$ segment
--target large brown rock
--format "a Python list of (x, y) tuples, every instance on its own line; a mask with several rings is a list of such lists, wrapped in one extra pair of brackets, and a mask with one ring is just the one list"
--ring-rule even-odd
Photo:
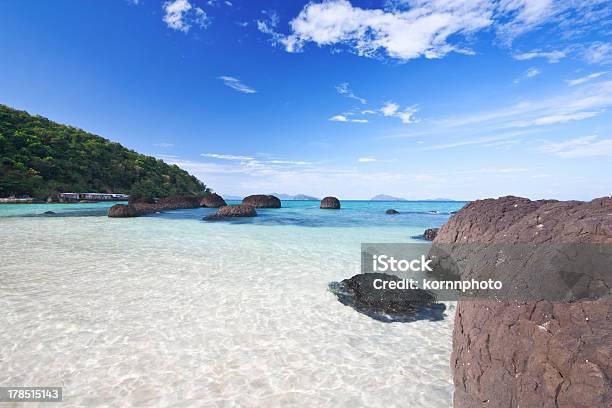
[[(543, 407), (568, 408), (612, 406), (612, 302), (609, 295), (610, 272), (602, 280), (607, 281), (607, 294), (596, 298), (579, 298), (568, 301), (537, 299), (538, 291), (530, 293), (526, 300), (478, 300), (462, 298), (458, 303), (455, 319), (451, 365), (455, 383), (454, 407)], [(474, 249), (488, 245), (525, 245), (524, 264), (510, 268), (497, 265), (493, 270), (503, 279), (512, 274), (518, 287), (528, 287), (531, 283), (544, 289), (558, 284), (549, 270), (536, 268), (542, 257), (542, 249), (552, 245), (612, 243), (612, 199), (606, 197), (587, 202), (533, 201), (515, 196), (471, 202), (456, 214), (439, 230), (431, 251), (442, 247), (463, 264), (459, 270), (463, 279), (479, 278), (486, 272), (482, 265), (487, 262), (482, 252)], [(584, 263), (584, 275), (592, 272)], [(531, 268), (526, 275), (521, 268)]]
[(257, 215), (256, 211), (253, 207), (245, 205), (239, 204), (241, 205), (227, 205), (222, 207), (215, 213), (204, 217), (204, 220), (208, 221), (212, 221), (221, 220), (230, 217), (253, 217)]
[(120, 204), (116, 204), (111, 207), (108, 212), (108, 217), (117, 218), (135, 217), (139, 215), (137, 210), (131, 205)]
[(227, 205), (226, 201), (219, 195), (215, 193), (211, 193), (203, 196), (200, 202), (200, 206), (202, 207), (211, 208), (217, 208), (222, 207)]
[(330, 196), (322, 199), (320, 203), (320, 208), (323, 209), (340, 209), (341, 207), (340, 201), (335, 197)]
[(275, 196), (271, 195), (251, 195), (246, 197), (242, 200), (242, 204), (250, 206), (254, 208), (281, 208), (281, 203), (280, 199)]

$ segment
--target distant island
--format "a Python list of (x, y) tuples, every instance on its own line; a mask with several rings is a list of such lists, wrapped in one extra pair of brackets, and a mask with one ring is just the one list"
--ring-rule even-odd
[[(401, 197), (396, 197), (388, 195), (382, 194), (380, 194), (375, 196), (370, 199), (372, 201), (410, 201), (406, 199)], [(440, 201), (444, 202), (457, 201), (452, 199), (446, 198), (434, 198), (434, 199), (412, 200), (413, 201)]]
[(375, 196), (370, 199), (372, 201), (408, 201), (404, 198), (391, 196), (389, 195), (380, 194)]
[(291, 195), (282, 193), (270, 193), (270, 194), (275, 196), (282, 200), (320, 200), (319, 198), (302, 194)]
[(0, 150), (3, 154), (0, 158), (0, 197), (27, 197), (46, 198), (57, 193), (78, 192), (91, 192), (125, 194), (140, 197), (163, 197), (183, 195), (201, 195), (209, 190), (201, 181), (175, 165), (170, 165), (156, 158), (140, 154), (117, 143), (74, 127), (59, 124), (40, 116), (35, 116), (0, 104)]

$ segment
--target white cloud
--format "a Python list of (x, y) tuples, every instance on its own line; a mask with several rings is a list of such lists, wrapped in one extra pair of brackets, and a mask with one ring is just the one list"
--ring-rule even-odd
[(375, 111), (370, 109), (365, 109), (367, 110), (363, 110), (362, 109), (361, 114), (365, 115), (368, 114), (373, 114), (377, 113)]
[(346, 116), (342, 115), (336, 115), (329, 118), (329, 121), (343, 122), (347, 122), (348, 120), (348, 118)]
[(187, 33), (193, 25), (194, 25), (204, 28), (208, 26), (209, 22), (208, 16), (200, 7), (194, 6), (187, 0), (171, 0), (163, 3), (163, 9), (164, 13), (163, 20), (169, 28)]
[(537, 50), (533, 51), (527, 52), (513, 55), (513, 58), (520, 61), (529, 60), (536, 58), (546, 58), (549, 63), (558, 63), (562, 58), (566, 57), (566, 51), (553, 51), (545, 52)]
[(585, 59), (590, 63), (595, 64), (608, 64), (612, 63), (612, 42), (603, 43), (605, 42), (596, 42), (588, 47), (583, 51)]
[(362, 157), (358, 159), (358, 162), (362, 163), (375, 162), (377, 161), (377, 159), (372, 157)]
[(308, 41), (320, 45), (345, 44), (359, 55), (372, 57), (381, 52), (393, 58), (406, 60), (423, 56), (427, 58), (439, 58), (453, 51), (461, 52), (463, 48), (446, 42), (451, 35), (468, 34), (490, 25), (491, 9), (485, 0), (442, 2), (429, 2), (413, 1), (414, 7), (408, 11), (386, 11), (379, 9), (365, 9), (354, 7), (346, 0), (334, 0), (321, 3), (308, 3), (290, 23), (292, 33), (281, 40), (288, 52), (299, 52)]
[(331, 117), (328, 119), (329, 121), (340, 122), (344, 122), (363, 123), (368, 123), (368, 119), (361, 119), (357, 118), (355, 119), (349, 119), (346, 115), (342, 114), (343, 115), (335, 115)]
[(339, 94), (344, 96), (358, 101), (362, 104), (366, 104), (367, 103), (366, 99), (356, 96), (350, 88), (348, 83), (345, 82), (337, 86), (336, 85), (336, 89)]
[(576, 158), (602, 156), (612, 156), (612, 139), (603, 139), (599, 140), (597, 135), (575, 138), (563, 142), (549, 143), (541, 146), (540, 150), (547, 153), (551, 153), (561, 158)]
[(405, 124), (417, 123), (419, 121), (414, 118), (414, 114), (419, 110), (418, 105), (414, 105), (407, 107), (402, 111), (400, 111), (400, 107), (397, 103), (391, 102), (387, 102), (379, 111), (386, 117), (397, 117)]
[(556, 124), (563, 123), (571, 121), (577, 121), (587, 119), (595, 116), (599, 114), (599, 112), (587, 111), (585, 112), (579, 112), (563, 114), (558, 114), (539, 117), (531, 120), (525, 121), (519, 121), (510, 123), (510, 127), (519, 127), (540, 126)]
[(223, 81), (225, 85), (239, 92), (247, 94), (252, 94), (257, 92), (255, 89), (242, 83), (239, 79), (229, 76), (221, 76), (218, 78)]
[(593, 79), (595, 79), (601, 76), (606, 74), (608, 72), (596, 72), (583, 77), (564, 81), (570, 86), (575, 86), (589, 81)]
[(203, 153), (205, 154), (201, 154), (201, 156), (225, 160), (243, 160), (247, 161), (251, 160), (255, 160), (255, 158), (246, 156), (236, 155), (221, 154), (211, 153)]
[(540, 70), (534, 67), (532, 67), (528, 69), (519, 77), (517, 78), (513, 81), (516, 85), (517, 84), (523, 80), (533, 78), (539, 75), (541, 72)]

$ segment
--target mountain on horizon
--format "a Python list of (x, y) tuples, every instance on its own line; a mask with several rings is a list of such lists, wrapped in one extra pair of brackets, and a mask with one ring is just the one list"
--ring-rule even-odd
[(370, 199), (372, 201), (407, 201), (405, 198), (397, 197), (392, 196), (383, 194), (380, 194), (375, 196)]
[(293, 195), (282, 193), (270, 193), (270, 194), (275, 196), (282, 200), (320, 200), (319, 198), (303, 194), (299, 194)]

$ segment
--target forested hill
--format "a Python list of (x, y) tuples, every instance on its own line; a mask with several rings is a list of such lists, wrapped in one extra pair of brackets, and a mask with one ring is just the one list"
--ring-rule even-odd
[(196, 178), (177, 166), (167, 164), (161, 160), (132, 151), (119, 144), (76, 128), (56, 123), (39, 116), (32, 116), (26, 112), (13, 109), (4, 105), (0, 105), (0, 197), (28, 195), (43, 198), (58, 192), (103, 192), (162, 197), (173, 195), (194, 195), (203, 193), (206, 189), (205, 185)]

